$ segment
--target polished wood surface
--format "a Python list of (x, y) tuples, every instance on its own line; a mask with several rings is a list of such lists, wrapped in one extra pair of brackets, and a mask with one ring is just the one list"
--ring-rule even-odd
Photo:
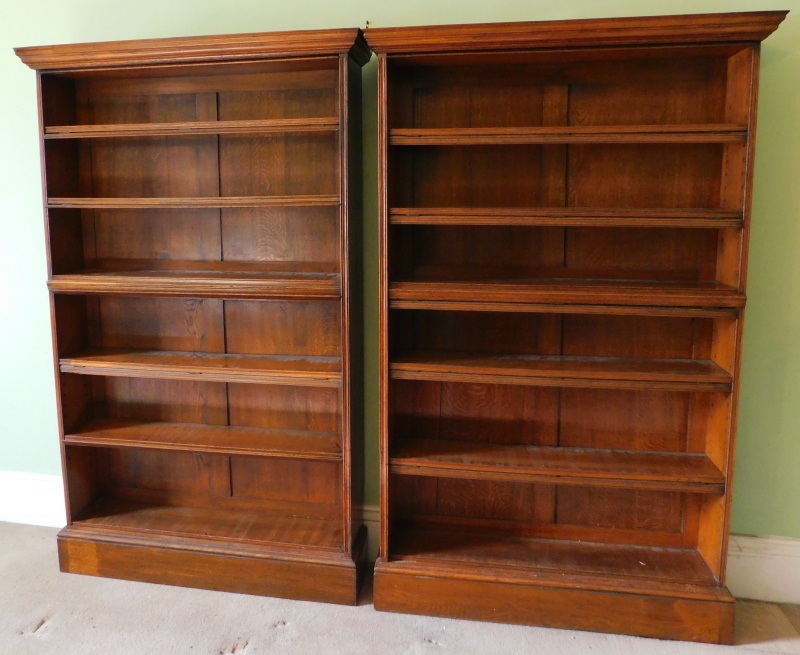
[(339, 52), (347, 53), (363, 66), (369, 59), (369, 49), (359, 29), (334, 29), (282, 32), (138, 40), (16, 48), (15, 52), (30, 68), (52, 70), (104, 67), (224, 61), (318, 55), (328, 55)]
[(721, 643), (732, 641), (733, 609), (725, 575), (750, 215), (759, 42), (777, 28), (787, 12), (748, 13), (525, 23), (368, 29), (367, 39), (379, 57), (380, 228), (381, 556), (376, 566), (375, 600), (377, 609)]
[(581, 304), (598, 303), (612, 305), (636, 305), (704, 307), (742, 307), (746, 299), (742, 292), (717, 282), (666, 282), (629, 280), (623, 281), (567, 278), (544, 280), (485, 281), (480, 279), (467, 282), (422, 281), (418, 282), (400, 281), (392, 283), (389, 288), (389, 297), (393, 300), (416, 300), (500, 302), (512, 302)]
[(561, 484), (590, 484), (631, 488), (647, 488), (718, 494), (724, 491), (724, 476), (704, 454), (678, 454), (609, 450), (560, 448), (520, 445), (495, 444), (470, 441), (415, 439), (405, 439), (398, 444), (390, 458), (390, 472), (396, 474), (477, 479), (534, 482), (553, 482)]
[(53, 275), (47, 286), (54, 292), (63, 293), (134, 295), (156, 295), (172, 297), (182, 296), (195, 298), (206, 297), (229, 298), (338, 298), (341, 294), (340, 278), (338, 274), (326, 272), (259, 272), (243, 270), (235, 271), (148, 270), (98, 271), (88, 270), (70, 274)]
[(366, 534), (352, 507), (363, 483), (351, 462), (360, 454), (360, 327), (358, 278), (360, 190), (355, 174), (359, 170), (361, 68), (370, 54), (359, 29), (240, 35), (24, 48), (17, 52), (37, 72), (51, 301), (62, 453), (69, 525), (59, 536), (61, 570), (127, 579), (349, 604), (356, 603)]
[(356, 538), (353, 558), (345, 554), (331, 552), (324, 555), (292, 552), (284, 546), (273, 550), (261, 544), (254, 547), (245, 544), (173, 537), (136, 535), (89, 530), (82, 526), (69, 526), (62, 531), (59, 541), (59, 559), (62, 570), (81, 574), (233, 592), (352, 605), (356, 604), (361, 573), (353, 562), (361, 560), (365, 551), (366, 533), (363, 528)]
[(719, 14), (708, 14), (531, 22), (488, 24), (380, 28), (368, 29), (366, 35), (370, 47), (379, 54), (427, 53), (431, 52), (543, 48), (556, 47), (636, 45), (761, 41), (769, 36), (786, 16), (787, 11), (768, 11)]
[(461, 563), (475, 565), (520, 567), (525, 566), (541, 571), (558, 571), (578, 575), (606, 575), (610, 573), (626, 578), (660, 580), (673, 583), (716, 586), (715, 580), (698, 552), (678, 549), (655, 549), (639, 546), (563, 542), (512, 537), (500, 537), (488, 544), (482, 535), (465, 532), (427, 529), (412, 529), (405, 531), (397, 546), (396, 561), (436, 559), (447, 564)]
[(208, 207), (215, 208), (238, 207), (283, 207), (302, 206), (339, 205), (340, 201), (338, 196), (294, 196), (257, 196), (235, 197), (180, 197), (158, 198), (56, 198), (52, 197), (48, 199), (48, 207), (53, 208), (102, 209), (136, 209), (155, 208), (168, 209)]
[(171, 136), (205, 134), (259, 134), (305, 132), (334, 132), (338, 130), (339, 122), (337, 118), (312, 118), (306, 119), (241, 120), (235, 121), (203, 121), (164, 123), (121, 124), (103, 125), (71, 126), (45, 126), (44, 139), (85, 138), (119, 138), (143, 136)]
[(466, 354), (448, 353), (423, 353), (396, 356), (390, 366), (391, 379), (430, 380), (467, 382), (492, 382), (502, 384), (523, 384), (566, 387), (649, 388), (707, 391), (730, 391), (731, 376), (714, 362), (693, 360), (643, 360), (601, 357), (533, 356), (528, 355), (483, 357)]
[(337, 521), (285, 516), (271, 516), (263, 511), (234, 510), (230, 508), (219, 509), (146, 505), (116, 500), (101, 500), (81, 514), (75, 523), (79, 528), (84, 526), (98, 530), (143, 532), (149, 534), (155, 533), (179, 536), (197, 536), (205, 539), (249, 543), (259, 542), (316, 548), (335, 551), (340, 549), (340, 526)]
[(91, 420), (76, 432), (65, 435), (65, 443), (73, 445), (143, 448), (189, 452), (215, 452), (226, 454), (285, 457), (341, 461), (342, 451), (339, 435), (319, 432), (266, 430), (242, 427), (160, 422), (125, 421), (109, 419)]
[(334, 357), (311, 357), (227, 354), (157, 351), (93, 351), (59, 360), (61, 372), (108, 376), (135, 377), (154, 377), (158, 379), (177, 379), (234, 382), (299, 384), (314, 386), (341, 386), (341, 359)]
[(558, 226), (567, 225), (589, 227), (694, 227), (699, 228), (742, 227), (742, 214), (734, 210), (682, 209), (630, 209), (622, 208), (610, 209), (586, 208), (466, 208), (462, 207), (444, 208), (398, 208), (389, 210), (389, 223), (395, 225), (499, 225)]
[(746, 127), (731, 125), (708, 126), (702, 125), (670, 126), (622, 126), (606, 127), (594, 126), (556, 127), (551, 126), (533, 127), (484, 128), (392, 129), (389, 133), (389, 145), (473, 145), (488, 144), (605, 143), (702, 143), (739, 142), (746, 139)]
[(581, 588), (573, 584), (575, 580), (551, 579), (549, 584), (540, 584), (541, 576), (525, 581), (510, 581), (495, 577), (459, 576), (451, 570), (439, 571), (432, 564), (408, 566), (408, 562), (385, 562), (379, 559), (375, 573), (375, 603), (378, 610), (421, 614), (435, 616), (570, 629), (580, 626), (587, 630), (657, 638), (716, 643), (731, 643), (733, 639), (734, 599), (684, 599), (676, 589), (675, 597), (662, 597), (647, 591), (627, 592), (604, 590), (604, 585), (597, 580), (586, 580), (588, 588)]

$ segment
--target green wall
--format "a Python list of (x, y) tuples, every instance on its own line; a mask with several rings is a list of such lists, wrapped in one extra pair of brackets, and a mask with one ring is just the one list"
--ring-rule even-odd
[[(790, 9), (793, 13), (763, 47), (748, 309), (733, 523), (734, 532), (800, 538), (800, 397), (800, 0), (764, 1), (689, 0), (640, 2), (632, 0), (493, 0), (407, 0), (387, 2), (312, 0), (302, 3), (285, 0), (138, 0), (134, 2), (91, 0), (0, 0), (0, 198), (2, 202), (0, 252), (0, 308), (0, 470), (52, 474), (60, 473), (54, 391), (50, 339), (36, 116), (35, 75), (13, 55), (12, 46), (227, 33), (362, 26), (368, 21), (373, 26), (537, 20), (776, 9)], [(364, 68), (364, 118), (366, 375), (367, 503), (378, 502), (377, 403), (377, 167), (376, 68), (374, 60)]]

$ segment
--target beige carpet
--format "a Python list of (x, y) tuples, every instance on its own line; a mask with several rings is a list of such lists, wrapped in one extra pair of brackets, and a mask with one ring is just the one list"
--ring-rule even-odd
[[(57, 566), (55, 529), (0, 523), (0, 655), (46, 654), (105, 655), (191, 654), (196, 655), (252, 655), (257, 653), (313, 655), (327, 653), (383, 655), (387, 653), (485, 655), (525, 653), (555, 655), (579, 653), (633, 655), (731, 653), (727, 647), (668, 642), (610, 635), (439, 619), (376, 612), (371, 605), (369, 587), (362, 594), (362, 605), (353, 608), (112, 580), (59, 573)], [(800, 608), (742, 601), (737, 607), (737, 652), (763, 652), (800, 653)]]

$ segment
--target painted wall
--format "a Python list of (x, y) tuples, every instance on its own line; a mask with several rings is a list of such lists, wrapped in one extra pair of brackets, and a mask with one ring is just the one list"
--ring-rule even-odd
[[(735, 532), (800, 538), (800, 307), (800, 0), (661, 0), (646, 2), (631, 0), (493, 0), (405, 0), (401, 2), (253, 0), (139, 0), (130, 3), (111, 0), (0, 0), (0, 225), (0, 312), (0, 470), (52, 474), (60, 473), (50, 337), (39, 165), (34, 74), (13, 55), (12, 46), (227, 33), (362, 26), (368, 21), (373, 26), (536, 20), (775, 9), (790, 9), (793, 13), (763, 47), (749, 293), (733, 527)], [(377, 168), (376, 68), (374, 59), (364, 70), (365, 193), (366, 363), (367, 503), (378, 503), (377, 409)]]

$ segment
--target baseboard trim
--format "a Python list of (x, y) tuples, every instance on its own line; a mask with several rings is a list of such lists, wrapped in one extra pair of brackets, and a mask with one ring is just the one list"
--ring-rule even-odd
[[(800, 539), (731, 535), (728, 562), (728, 587), (735, 597), (767, 601), (800, 604)], [(0, 471), (0, 521), (62, 528), (66, 523), (62, 478), (58, 476)], [(356, 515), (368, 528), (367, 556), (370, 562), (377, 558), (379, 547), (379, 507), (372, 505), (356, 507)]]
[(66, 523), (63, 483), (61, 476), (0, 471), (0, 521), (62, 528)]
[(380, 535), (380, 514), (379, 507), (375, 505), (364, 505), (355, 508), (356, 518), (360, 518), (362, 522), (367, 528), (368, 532), (366, 554), (368, 561), (373, 562), (377, 559), (379, 553)]
[(761, 537), (742, 535), (731, 535), (728, 555), (727, 578), (728, 588), (735, 597), (774, 602), (800, 604), (800, 539), (767, 536)]

